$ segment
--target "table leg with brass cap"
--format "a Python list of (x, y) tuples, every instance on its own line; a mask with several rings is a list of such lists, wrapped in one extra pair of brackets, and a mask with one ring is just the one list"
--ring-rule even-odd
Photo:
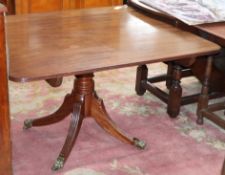
[(74, 87), (71, 93), (65, 97), (64, 102), (56, 112), (51, 115), (41, 118), (37, 119), (25, 120), (24, 125), (24, 129), (26, 129), (37, 126), (42, 126), (52, 124), (58, 122), (62, 120), (67, 116), (72, 113), (70, 125), (67, 137), (63, 147), (59, 155), (52, 168), (52, 170), (57, 170), (63, 167), (74, 145), (80, 130), (82, 123), (83, 119), (87, 117), (91, 117), (95, 119), (96, 123), (107, 132), (118, 139), (126, 143), (136, 146), (137, 148), (144, 149), (146, 144), (142, 141), (136, 138), (131, 138), (125, 134), (120, 130), (109, 116), (106, 110), (104, 105), (103, 100), (98, 97), (94, 89), (94, 83), (93, 76), (94, 78), (93, 72), (89, 74), (82, 75), (76, 76), (74, 83)]

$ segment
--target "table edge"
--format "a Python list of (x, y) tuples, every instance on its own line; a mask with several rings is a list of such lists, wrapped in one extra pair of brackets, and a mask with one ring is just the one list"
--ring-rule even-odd
[(104, 71), (116, 69), (129, 67), (136, 66), (143, 64), (150, 64), (159, 62), (170, 61), (175, 61), (190, 58), (195, 58), (203, 56), (210, 56), (215, 55), (219, 52), (221, 48), (220, 46), (214, 43), (216, 45), (217, 45), (217, 48), (210, 50), (212, 51), (203, 52), (199, 52), (197, 55), (196, 53), (179, 56), (172, 57), (162, 58), (159, 59), (154, 61), (150, 60), (139, 62), (130, 63), (118, 65), (115, 66), (115, 65), (99, 68), (93, 69), (91, 69), (87, 71), (77, 71), (60, 74), (56, 74), (51, 76), (45, 76), (33, 78), (25, 77), (18, 77), (13, 75), (9, 75), (9, 80), (16, 82), (23, 83), (35, 81), (45, 80), (48, 79), (52, 79), (66, 76), (79, 75)]

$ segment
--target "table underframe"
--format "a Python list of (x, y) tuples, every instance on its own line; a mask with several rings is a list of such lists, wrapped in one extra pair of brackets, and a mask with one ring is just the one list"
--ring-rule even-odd
[(124, 142), (135, 146), (141, 149), (144, 149), (146, 143), (136, 138), (132, 138), (123, 133), (123, 131), (119, 129), (110, 117), (106, 110), (104, 105), (103, 100), (98, 97), (95, 91), (94, 84), (93, 73), (75, 76), (76, 77), (74, 81), (73, 89), (71, 93), (66, 95), (62, 104), (57, 111), (50, 115), (41, 118), (33, 119), (28, 119), (24, 121), (24, 129), (28, 129), (32, 127), (43, 126), (53, 124), (59, 122), (65, 118), (71, 115), (71, 120), (69, 129), (68, 134), (62, 149), (58, 157), (52, 167), (53, 170), (57, 170), (63, 167), (74, 145), (78, 135), (84, 118), (89, 117), (94, 118), (98, 125), (110, 134), (120, 140)]

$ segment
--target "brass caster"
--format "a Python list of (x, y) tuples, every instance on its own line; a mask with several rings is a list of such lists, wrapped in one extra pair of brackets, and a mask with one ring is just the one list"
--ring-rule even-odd
[(52, 167), (52, 170), (55, 171), (59, 170), (60, 169), (64, 166), (64, 160), (65, 160), (63, 156), (59, 156)]
[(32, 122), (34, 121), (30, 119), (26, 119), (24, 122), (23, 130), (24, 128), (25, 130), (31, 128), (32, 126)]
[(146, 145), (146, 143), (144, 141), (140, 140), (137, 138), (133, 138), (134, 145), (138, 148), (141, 149), (145, 149)]

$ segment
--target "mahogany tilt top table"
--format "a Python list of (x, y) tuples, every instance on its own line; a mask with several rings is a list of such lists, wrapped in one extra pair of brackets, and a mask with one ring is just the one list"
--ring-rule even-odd
[(93, 117), (100, 126), (112, 135), (124, 142), (135, 145), (140, 148), (144, 148), (145, 144), (137, 138), (131, 138), (127, 136), (120, 131), (109, 117), (104, 106), (103, 102), (97, 95), (94, 89), (94, 72), (130, 66), (134, 66), (158, 62), (183, 59), (207, 55), (212, 55), (218, 52), (220, 47), (217, 45), (199, 37), (148, 17), (127, 6), (116, 7), (67, 11), (42, 14), (38, 14), (15, 16), (8, 16), (6, 22), (10, 61), (10, 79), (19, 82), (27, 82), (37, 80), (42, 80), (71, 75), (75, 75), (74, 86), (72, 92), (66, 96), (62, 105), (56, 112), (48, 116), (38, 119), (26, 120), (24, 127), (27, 129), (33, 126), (39, 126), (51, 124), (58, 122), (67, 116), (72, 113), (72, 117), (68, 135), (64, 145), (53, 167), (54, 170), (62, 168), (74, 144), (82, 124), (83, 119), (89, 116)]

